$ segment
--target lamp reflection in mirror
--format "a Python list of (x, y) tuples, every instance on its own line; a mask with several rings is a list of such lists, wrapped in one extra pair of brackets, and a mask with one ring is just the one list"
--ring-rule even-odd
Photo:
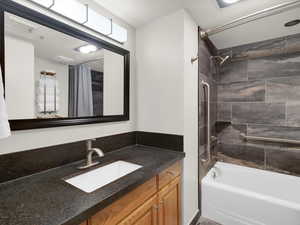
[(83, 54), (87, 54), (97, 51), (98, 49), (96, 46), (88, 44), (89, 45), (86, 45), (82, 46), (77, 49), (75, 50), (77, 50), (81, 53)]

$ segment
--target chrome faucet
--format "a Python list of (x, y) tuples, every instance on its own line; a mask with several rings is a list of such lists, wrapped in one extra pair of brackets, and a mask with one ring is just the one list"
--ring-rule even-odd
[(92, 158), (94, 153), (96, 153), (99, 157), (103, 157), (104, 155), (103, 151), (101, 149), (97, 148), (93, 148), (92, 146), (92, 142), (96, 140), (97, 139), (91, 139), (86, 141), (87, 152), (87, 156), (86, 163), (84, 166), (79, 167), (79, 169), (86, 169), (96, 165), (100, 163), (98, 162), (93, 162), (93, 160)]

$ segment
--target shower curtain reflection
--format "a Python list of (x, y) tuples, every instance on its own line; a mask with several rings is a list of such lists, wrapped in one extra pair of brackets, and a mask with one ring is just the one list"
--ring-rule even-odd
[(69, 66), (69, 117), (90, 117), (94, 115), (93, 110), (93, 103), (92, 80), (91, 67), (85, 64), (81, 64), (79, 65)]

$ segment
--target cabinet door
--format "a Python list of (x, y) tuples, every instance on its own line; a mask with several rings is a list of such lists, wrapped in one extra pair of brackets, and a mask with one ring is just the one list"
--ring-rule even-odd
[(134, 190), (113, 203), (93, 216), (89, 220), (89, 225), (115, 225), (122, 221), (126, 218), (140, 206), (157, 193), (157, 186), (156, 179), (155, 177), (138, 187)]
[(159, 225), (180, 225), (181, 223), (181, 192), (180, 177), (178, 177), (158, 193), (158, 197), (159, 195), (159, 217), (158, 215), (159, 221)]
[(158, 215), (157, 197), (155, 196), (149, 200), (137, 209), (126, 218), (121, 221), (118, 225), (157, 225), (158, 219), (157, 213)]

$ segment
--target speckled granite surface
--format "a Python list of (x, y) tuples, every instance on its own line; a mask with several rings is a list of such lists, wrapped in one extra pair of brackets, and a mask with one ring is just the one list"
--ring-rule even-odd
[(152, 147), (136, 145), (127, 147), (120, 150), (109, 153), (103, 158), (99, 159), (102, 165), (108, 163), (118, 160), (122, 160), (142, 165), (144, 167), (92, 193), (88, 194), (66, 183), (62, 178), (78, 173), (77, 167), (83, 163), (83, 161), (77, 162), (60, 167), (16, 180), (0, 184), (0, 197), (1, 201), (0, 208), (0, 225), (74, 225), (79, 224), (110, 204), (117, 199), (124, 195), (151, 178), (177, 161), (184, 158), (184, 153), (178, 152)]

